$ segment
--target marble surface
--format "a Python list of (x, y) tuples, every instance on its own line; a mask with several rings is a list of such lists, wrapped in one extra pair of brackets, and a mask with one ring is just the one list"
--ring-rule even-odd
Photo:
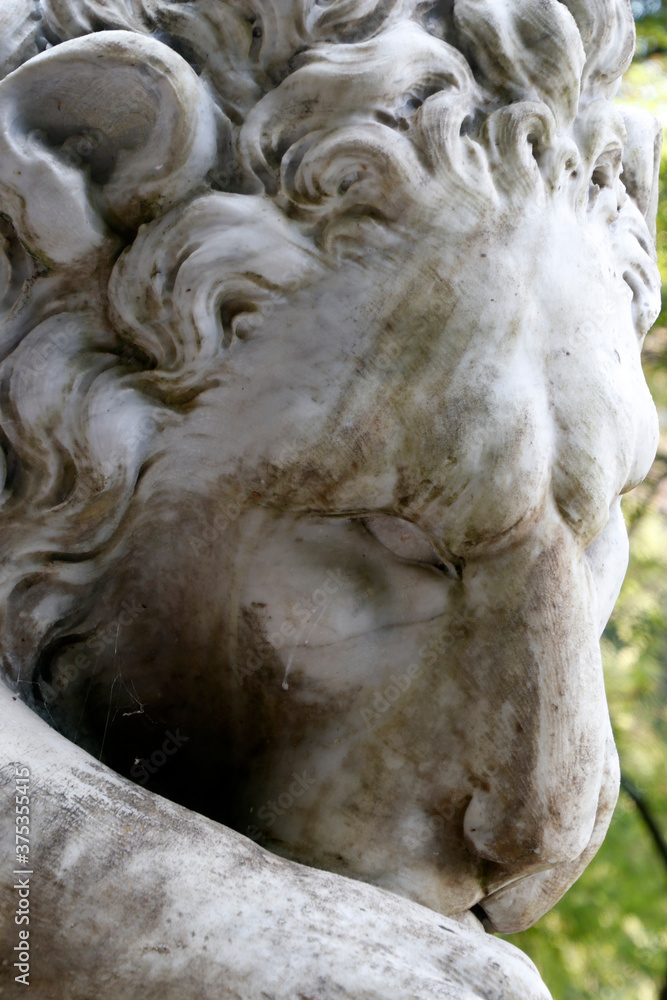
[[(15, 768), (29, 768), (31, 788), (31, 981), (42, 998), (147, 998), (549, 1000), (533, 963), (492, 932), (520, 932), (549, 910), (581, 873), (603, 841), (618, 792), (618, 764), (606, 706), (599, 640), (625, 575), (628, 545), (619, 499), (647, 474), (657, 445), (657, 418), (640, 366), (641, 344), (661, 305), (653, 241), (660, 129), (649, 114), (616, 109), (611, 99), (633, 52), (634, 26), (627, 0), (446, 0), (445, 4), (221, 0), (7, 0), (0, 11), (0, 420), (4, 481), (0, 510), (2, 850), (0, 940), (7, 956), (18, 939), (13, 914)], [(13, 990), (14, 969), (0, 964), (0, 985)]]

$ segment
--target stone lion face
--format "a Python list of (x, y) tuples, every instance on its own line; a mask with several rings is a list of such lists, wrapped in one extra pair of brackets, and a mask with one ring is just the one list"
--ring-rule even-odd
[[(656, 420), (639, 365), (640, 342), (657, 310), (658, 279), (642, 212), (650, 213), (652, 126), (624, 124), (607, 100), (632, 51), (632, 21), (626, 4), (459, 2), (428, 18), (408, 4), (348, 29), (321, 12), (285, 23), (264, 46), (257, 16), (217, 6), (205, 13), (224, 58), (171, 9), (163, 13), (170, 38), (208, 69), (208, 85), (140, 19), (131, 29), (86, 35), (63, 26), (61, 43), (31, 59), (3, 82), (1, 193), (15, 243), (31, 248), (34, 286), (11, 312), (3, 379), (18, 498), (39, 512), (11, 540), (21, 579), (38, 578), (6, 643), (20, 651), (24, 635), (45, 637), (40, 659), (59, 697), (49, 708), (58, 724), (120, 771), (254, 837), (290, 858), (376, 883), (453, 916), (480, 906), (497, 931), (521, 930), (554, 904), (599, 847), (615, 801), (619, 775), (606, 708), (598, 639), (619, 589), (628, 553), (619, 497), (646, 474), (656, 446)], [(146, 762), (168, 726), (185, 736), (178, 758), (159, 769)], [(48, 394), (31, 357), (54, 343), (62, 350), (50, 367)]]
[[(557, 209), (445, 240), (435, 224), (421, 241), (320, 273), (315, 286), (277, 303), (270, 319), (240, 340), (182, 427), (167, 433), (163, 454), (140, 483), (127, 562), (110, 589), (114, 595), (132, 592), (151, 611), (105, 647), (90, 703), (92, 731), (106, 729), (106, 752), (118, 770), (145, 778), (139, 760), (155, 729), (131, 713), (134, 703), (192, 737), (181, 758), (198, 777), (185, 783), (183, 770), (159, 775), (160, 788), (291, 858), (376, 883), (453, 916), (480, 904), (497, 931), (514, 931), (529, 925), (561, 896), (600, 845), (617, 796), (618, 768), (607, 713), (598, 641), (625, 574), (627, 543), (619, 496), (646, 475), (656, 446), (656, 417), (639, 364), (642, 321), (655, 308), (657, 279), (641, 214), (600, 188), (585, 222)], [(121, 697), (111, 726), (106, 725), (119, 661), (135, 692)]]

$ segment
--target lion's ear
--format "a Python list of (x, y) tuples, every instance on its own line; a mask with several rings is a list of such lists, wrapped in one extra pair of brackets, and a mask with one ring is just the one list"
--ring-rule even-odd
[(128, 232), (170, 208), (201, 186), (217, 159), (226, 124), (192, 69), (179, 55), (157, 40), (125, 31), (107, 31), (62, 43), (30, 60), (0, 83), (0, 208), (10, 216), (25, 246), (48, 266), (70, 264), (100, 249), (109, 237), (107, 226)]

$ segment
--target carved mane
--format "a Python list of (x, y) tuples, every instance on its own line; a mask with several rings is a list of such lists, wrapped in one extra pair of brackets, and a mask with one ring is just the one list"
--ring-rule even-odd
[[(250, 333), (274, 295), (289, 293), (347, 257), (359, 256), (391, 235), (408, 241), (416, 220), (436, 215), (444, 232), (498, 217), (508, 208), (545, 206), (549, 199), (569, 199), (571, 210), (585, 218), (591, 184), (617, 185), (626, 146), (624, 183), (644, 215), (654, 195), (632, 149), (656, 138), (646, 118), (625, 119), (609, 103), (634, 51), (634, 27), (628, 0), (443, 0), (238, 1), (44, 0), (39, 21), (27, 0), (10, 0), (0, 15), (0, 203), (5, 237), (0, 422), (6, 473), (2, 500), (1, 651), (10, 675), (29, 696), (34, 669), (86, 616), (84, 587), (108, 570), (142, 470), (156, 452), (161, 428), (187, 421), (187, 409), (230, 351)], [(92, 308), (87, 292), (93, 288), (107, 308)]]

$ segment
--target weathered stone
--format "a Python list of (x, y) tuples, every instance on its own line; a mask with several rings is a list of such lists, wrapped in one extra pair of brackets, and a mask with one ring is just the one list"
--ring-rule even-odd
[[(139, 998), (548, 1000), (536, 969), (519, 951), (484, 932), (527, 928), (554, 904), (584, 869), (604, 837), (618, 792), (618, 767), (606, 705), (598, 640), (626, 572), (627, 544), (619, 497), (645, 476), (657, 447), (656, 415), (640, 367), (640, 347), (661, 302), (652, 240), (659, 128), (650, 116), (617, 111), (610, 100), (633, 51), (633, 22), (627, 0), (496, 0), (297, 2), (11, 0), (0, 13), (0, 167), (2, 339), (0, 405), (5, 482), (1, 508), (2, 816), (2, 957), (19, 942), (15, 913), (15, 788), (29, 769), (30, 982), (39, 998)], [(16, 990), (11, 963), (0, 967), (0, 986)]]

